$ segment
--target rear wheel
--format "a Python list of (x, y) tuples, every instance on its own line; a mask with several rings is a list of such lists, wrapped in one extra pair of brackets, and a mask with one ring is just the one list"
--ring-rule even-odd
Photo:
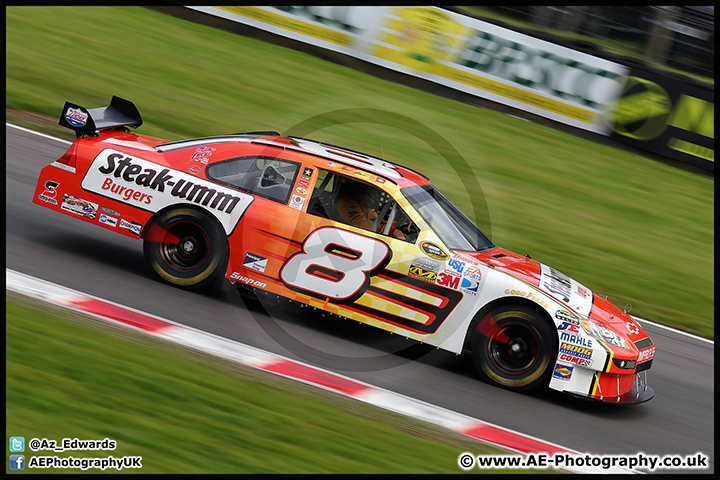
[(474, 363), (481, 376), (490, 383), (515, 391), (527, 391), (548, 383), (557, 353), (557, 335), (553, 328), (535, 311), (528, 307), (519, 305), (498, 307), (479, 321), (473, 333), (472, 344), (472, 354)]
[(190, 208), (176, 208), (162, 213), (153, 219), (144, 235), (144, 252), (147, 260), (153, 269), (162, 279), (171, 284), (187, 290), (218, 287), (224, 278), (228, 260), (228, 244), (225, 232), (215, 219), (198, 210)]

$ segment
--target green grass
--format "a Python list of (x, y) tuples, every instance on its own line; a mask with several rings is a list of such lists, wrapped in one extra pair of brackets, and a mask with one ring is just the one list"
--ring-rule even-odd
[[(290, 381), (233, 366), (142, 335), (112, 327), (13, 295), (6, 295), (6, 438), (23, 435), (28, 443), (32, 438), (96, 440), (109, 439), (118, 442), (115, 451), (33, 452), (26, 448), (26, 463), (35, 455), (83, 458), (142, 456), (142, 469), (123, 473), (461, 473), (456, 461), (463, 451), (479, 455), (497, 455), (503, 452), (467, 438)], [(36, 473), (77, 473), (78, 469), (32, 470)]]
[[(30, 112), (48, 116), (54, 124), (66, 99), (89, 108), (107, 105), (112, 94), (134, 101), (146, 121), (138, 132), (172, 140), (216, 134), (271, 129), (286, 132), (306, 119), (344, 109), (363, 108), (385, 111), (388, 115), (369, 113), (360, 124), (343, 121), (307, 136), (380, 156), (426, 173), (468, 215), (478, 210), (478, 222), (498, 245), (532, 257), (564, 272), (622, 307), (631, 302), (632, 314), (713, 338), (714, 280), (714, 181), (625, 151), (595, 143), (547, 127), (402, 86), (299, 52), (135, 7), (7, 7), (6, 12), (6, 96), (8, 120), (30, 119)], [(483, 189), (466, 192), (454, 170), (433, 148), (404, 131), (405, 121), (395, 128), (375, 123), (390, 115), (400, 115), (421, 123), (446, 139), (464, 157)], [(481, 214), (486, 204), (490, 219)]]

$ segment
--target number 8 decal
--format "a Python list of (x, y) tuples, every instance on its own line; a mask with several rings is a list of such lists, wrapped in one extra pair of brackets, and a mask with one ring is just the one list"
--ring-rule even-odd
[(382, 241), (348, 231), (331, 227), (322, 227), (311, 233), (305, 240), (300, 251), (290, 257), (280, 271), (280, 279), (291, 289), (318, 297), (327, 297), (338, 302), (349, 303), (360, 297), (370, 284), (370, 276), (383, 269), (390, 261), (390, 248)]

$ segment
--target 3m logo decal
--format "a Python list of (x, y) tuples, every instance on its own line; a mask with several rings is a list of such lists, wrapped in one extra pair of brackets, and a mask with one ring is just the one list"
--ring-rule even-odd
[(460, 284), (460, 277), (458, 276), (452, 275), (445, 272), (441, 272), (438, 276), (438, 282), (437, 280), (438, 285), (444, 286), (452, 289), (457, 290)]

